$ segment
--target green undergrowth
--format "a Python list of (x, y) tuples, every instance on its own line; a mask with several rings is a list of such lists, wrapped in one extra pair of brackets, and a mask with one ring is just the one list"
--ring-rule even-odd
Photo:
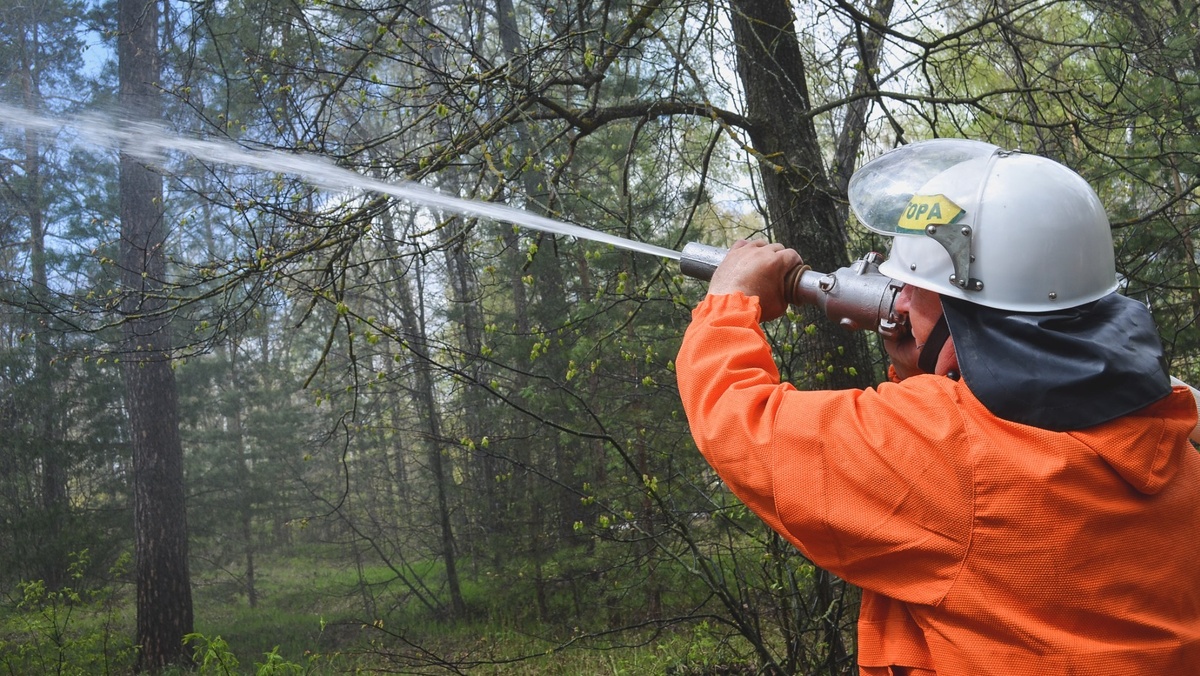
[[(195, 630), (186, 643), (196, 665), (187, 674), (331, 674), (391, 672), (414, 673), (543, 674), (671, 674), (742, 673), (750, 662), (747, 649), (724, 628), (699, 619), (670, 623), (647, 615), (642, 593), (619, 580), (590, 581), (586, 588), (574, 589), (561, 585), (546, 597), (540, 609), (530, 601), (535, 590), (524, 574), (464, 576), (463, 591), (468, 616), (452, 620), (420, 603), (395, 571), (382, 566), (359, 567), (320, 547), (306, 547), (262, 557), (257, 566), (256, 604), (250, 607), (242, 585), (216, 567), (193, 566)], [(135, 659), (133, 589), (127, 581), (88, 585), (78, 574), (69, 586), (53, 592), (39, 582), (25, 583), (6, 596), (0, 611), (0, 674), (130, 674)], [(420, 574), (431, 589), (438, 589), (440, 567), (428, 562), (407, 571)], [(686, 592), (664, 593), (667, 609), (695, 602)], [(114, 569), (112, 580), (128, 580), (127, 570)], [(683, 580), (665, 580), (667, 586), (681, 584)]]

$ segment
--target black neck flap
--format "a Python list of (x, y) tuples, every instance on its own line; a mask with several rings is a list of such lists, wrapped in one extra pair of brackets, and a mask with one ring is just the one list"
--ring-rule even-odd
[(994, 309), (943, 296), (942, 304), (954, 341), (963, 380), (984, 406), (998, 418), (1059, 432), (1083, 429), (1129, 414), (1166, 396), (1172, 391), (1160, 340), (1149, 310), (1139, 302), (1113, 293), (1100, 300), (1070, 309), (1040, 313), (1020, 313)]
[(939, 356), (942, 349), (950, 337), (950, 332), (944, 312), (932, 328), (930, 333), (918, 356), (918, 367), (923, 373), (934, 374)]

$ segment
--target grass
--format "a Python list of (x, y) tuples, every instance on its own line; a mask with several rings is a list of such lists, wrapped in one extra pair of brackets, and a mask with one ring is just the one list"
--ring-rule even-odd
[[(360, 592), (358, 569), (317, 546), (263, 558), (259, 563), (258, 602), (252, 609), (226, 575), (212, 568), (193, 572), (195, 631), (190, 647), (200, 650), (201, 673), (246, 674), (300, 673), (317, 675), (403, 670), (407, 673), (452, 673), (460, 669), (482, 674), (548, 675), (553, 674), (705, 674), (710, 667), (747, 663), (744, 646), (704, 623), (680, 625), (657, 632), (653, 627), (616, 633), (538, 622), (527, 609), (501, 607), (519, 601), (524, 593), (498, 580), (495, 588), (475, 583), (463, 588), (475, 619), (450, 622), (432, 618), (419, 603), (403, 603), (403, 589), (383, 566), (362, 570), (361, 577), (373, 585), (374, 611)], [(125, 585), (93, 594), (56, 597), (42, 589), (41, 597), (0, 608), (0, 670), (12, 673), (123, 674), (132, 669), (133, 589)], [(436, 568), (431, 564), (423, 572), (436, 578)]]

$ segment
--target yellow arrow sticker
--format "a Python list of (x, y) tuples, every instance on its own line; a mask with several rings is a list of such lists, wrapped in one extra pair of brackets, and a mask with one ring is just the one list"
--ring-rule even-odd
[(941, 193), (937, 195), (914, 195), (909, 202), (898, 222), (898, 229), (908, 231), (924, 231), (928, 225), (944, 225), (954, 223), (964, 215), (965, 211)]

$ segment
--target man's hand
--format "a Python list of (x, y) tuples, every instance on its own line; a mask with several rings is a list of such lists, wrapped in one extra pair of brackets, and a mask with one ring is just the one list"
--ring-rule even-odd
[(798, 253), (779, 244), (758, 240), (751, 241), (740, 240), (731, 247), (725, 258), (715, 271), (709, 285), (708, 294), (723, 295), (740, 291), (748, 296), (757, 296), (761, 307), (760, 321), (769, 321), (784, 315), (787, 307), (786, 294), (784, 286), (787, 275), (791, 270), (803, 263)]
[(918, 345), (911, 332), (905, 332), (899, 339), (889, 339), (885, 338), (882, 342), (885, 349), (889, 356), (896, 375), (900, 380), (923, 373), (918, 364), (922, 346)]

